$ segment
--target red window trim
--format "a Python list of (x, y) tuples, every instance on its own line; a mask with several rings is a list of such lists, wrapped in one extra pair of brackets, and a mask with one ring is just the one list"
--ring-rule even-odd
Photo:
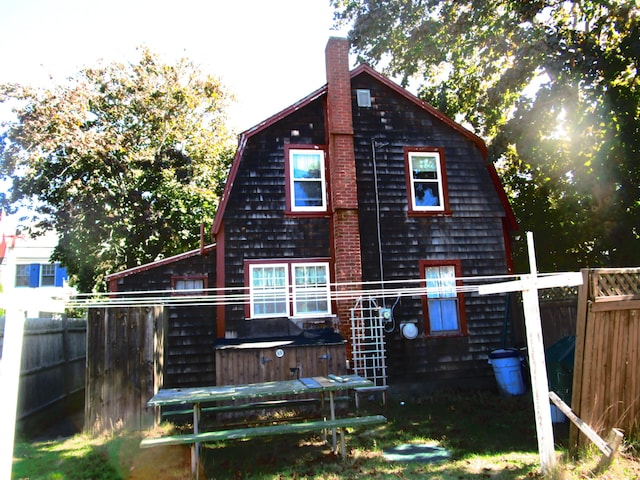
[[(413, 216), (448, 216), (452, 215), (449, 202), (448, 186), (446, 170), (445, 151), (443, 147), (411, 146), (405, 146), (404, 149), (405, 176), (407, 192), (408, 211), (408, 215)], [(411, 176), (409, 160), (409, 152), (435, 152), (439, 153), (440, 159), (440, 164), (442, 191), (444, 204), (442, 210), (432, 211), (415, 210), (413, 207), (412, 195), (413, 197), (413, 186), (411, 180)]]
[[(324, 257), (312, 257), (310, 258), (294, 258), (266, 259), (244, 260), (244, 281), (247, 299), (244, 307), (246, 320), (251, 318), (251, 308), (249, 296), (250, 294), (250, 265), (273, 264), (286, 264), (290, 271), (292, 265), (300, 263), (328, 263), (329, 267), (329, 283), (331, 284), (334, 277), (333, 267), (330, 258)], [(332, 297), (331, 302), (331, 310), (333, 315), (337, 310)], [(287, 318), (292, 316), (292, 306), (289, 304)], [(288, 289), (292, 288), (291, 283)]]
[[(431, 329), (429, 316), (429, 312), (426, 294), (421, 296), (423, 311), (423, 321), (425, 336), (431, 338), (454, 337), (468, 335), (466, 316), (466, 311), (464, 295), (462, 292), (457, 292), (458, 303), (459, 325), (459, 331), (450, 333), (431, 333)], [(426, 289), (426, 278), (425, 271), (427, 267), (450, 266), (454, 267), (456, 279), (456, 286), (462, 286), (463, 282), (459, 279), (462, 277), (462, 264), (460, 260), (421, 260), (419, 263), (419, 270), (422, 281), (421, 286)]]
[[(330, 209), (330, 201), (328, 159), (328, 150), (325, 145), (305, 144), (286, 144), (284, 148), (285, 164), (285, 215), (299, 217), (325, 217), (329, 215)], [(294, 211), (291, 206), (293, 198), (290, 186), (290, 156), (289, 152), (292, 150), (320, 150), (324, 152), (325, 183), (325, 190), (327, 198), (325, 199), (326, 205), (326, 210), (314, 212)]]
[[(208, 275), (204, 274), (200, 274), (196, 275), (171, 275), (171, 286), (172, 294), (177, 296), (182, 295), (197, 295), (201, 294), (205, 295), (207, 294), (206, 290), (208, 289)], [(203, 289), (205, 290), (200, 293), (195, 292), (183, 293), (175, 290), (175, 285), (177, 280), (203, 280)]]

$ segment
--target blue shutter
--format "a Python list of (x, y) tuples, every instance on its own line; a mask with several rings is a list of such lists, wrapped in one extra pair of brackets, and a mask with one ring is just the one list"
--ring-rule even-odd
[(68, 279), (67, 271), (65, 267), (62, 267), (59, 263), (55, 263), (55, 286), (57, 287), (61, 287), (63, 286), (63, 282)]
[(33, 263), (35, 264), (30, 264), (29, 269), (29, 287), (36, 288), (40, 286), (40, 264), (37, 264)]

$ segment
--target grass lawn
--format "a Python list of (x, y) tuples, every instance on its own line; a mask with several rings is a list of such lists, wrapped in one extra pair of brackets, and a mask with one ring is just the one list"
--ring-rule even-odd
[[(532, 404), (530, 396), (503, 398), (491, 392), (468, 392), (464, 393), (446, 393), (416, 398), (390, 398), (386, 409), (373, 402), (365, 407), (373, 413), (383, 413), (389, 420), (388, 424), (349, 431), (347, 437), (347, 459), (335, 456), (317, 434), (287, 435), (206, 445), (202, 453), (206, 479), (358, 479), (365, 476), (374, 479), (398, 478), (405, 479), (473, 479), (477, 478), (508, 479), (542, 478), (540, 472)], [(77, 479), (106, 480), (181, 479), (190, 477), (189, 447), (174, 446), (139, 450), (138, 445), (142, 434), (120, 433), (92, 439), (79, 435), (60, 441), (32, 443), (18, 441), (14, 453), (13, 479)], [(626, 442), (622, 453), (605, 472), (595, 472), (599, 456), (598, 450), (590, 449), (581, 453), (577, 459), (569, 459), (566, 449), (568, 426), (556, 424), (556, 442), (559, 459), (558, 468), (549, 478), (567, 479), (596, 478), (603, 479), (640, 478), (640, 467), (633, 443)], [(388, 453), (396, 446), (417, 445), (440, 459), (433, 462), (390, 459)]]

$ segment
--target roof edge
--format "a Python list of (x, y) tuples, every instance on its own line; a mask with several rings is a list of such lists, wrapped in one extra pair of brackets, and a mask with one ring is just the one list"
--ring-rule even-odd
[(216, 243), (209, 245), (169, 257), (165, 258), (117, 272), (111, 274), (105, 275), (105, 280), (108, 282), (129, 276), (138, 273), (169, 264), (177, 261), (196, 256), (200, 254), (208, 253), (216, 248)]
[(366, 64), (362, 64), (351, 71), (351, 78), (366, 73), (375, 78), (379, 81), (399, 94), (403, 96), (441, 121), (471, 140), (480, 150), (486, 160), (488, 153), (488, 149), (483, 139), (458, 123), (428, 103), (422, 100), (418, 97), (396, 83), (392, 80), (378, 72), (370, 66)]
[(327, 93), (327, 86), (326, 84), (293, 104), (252, 127), (244, 131), (239, 134), (238, 146), (232, 164), (214, 220), (210, 233), (214, 236), (219, 232), (222, 223), (222, 219), (237, 172), (239, 168), (239, 165), (249, 138), (257, 134), (321, 97)]
[(481, 153), (484, 160), (492, 181), (505, 210), (506, 217), (508, 225), (511, 230), (518, 230), (518, 223), (494, 164), (488, 158), (488, 149), (483, 139), (429, 104), (366, 64), (361, 64), (352, 71), (351, 78), (364, 73), (368, 74), (428, 112), (441, 121), (472, 141), (477, 146)]
[[(518, 229), (517, 221), (500, 180), (492, 163), (488, 161), (488, 149), (483, 139), (429, 104), (366, 64), (361, 64), (349, 72), (351, 79), (361, 74), (366, 73), (393, 90), (467, 138), (476, 145), (486, 163), (491, 177), (505, 210), (509, 225), (514, 230)], [(239, 136), (238, 146), (216, 214), (210, 233), (215, 237), (220, 230), (231, 190), (248, 140), (255, 135), (319, 98), (327, 93), (327, 83), (302, 99), (243, 132)]]

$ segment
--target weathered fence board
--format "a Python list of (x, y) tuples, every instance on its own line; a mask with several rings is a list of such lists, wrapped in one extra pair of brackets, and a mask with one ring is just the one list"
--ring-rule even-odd
[[(84, 390), (86, 355), (86, 337), (87, 323), (85, 319), (68, 319), (64, 317), (60, 319), (40, 318), (34, 319), (26, 319), (23, 340), (17, 419), (23, 420), (59, 403)], [(0, 353), (4, 340), (4, 319), (0, 327)]]
[(163, 356), (164, 312), (161, 306), (154, 307), (90, 309), (88, 323), (88, 337), (89, 341), (87, 363), (85, 409), (85, 430), (94, 434), (115, 429), (141, 429), (153, 424), (153, 414), (146, 407), (146, 402), (152, 397), (161, 381), (162, 363)]
[[(566, 336), (572, 336), (576, 334), (576, 322), (578, 301), (577, 288), (559, 288), (542, 291), (539, 299), (540, 313), (544, 347), (547, 348)], [(511, 311), (511, 321), (513, 328), (513, 345), (525, 345), (524, 318), (520, 294), (512, 294)]]
[[(571, 408), (601, 435), (614, 428), (620, 428), (629, 436), (637, 434), (640, 423), (640, 350), (640, 268), (623, 269), (596, 269), (583, 271), (584, 282), (579, 293), (576, 335), (576, 346), (572, 401)], [(580, 446), (584, 441), (575, 427), (571, 429), (571, 441)]]

